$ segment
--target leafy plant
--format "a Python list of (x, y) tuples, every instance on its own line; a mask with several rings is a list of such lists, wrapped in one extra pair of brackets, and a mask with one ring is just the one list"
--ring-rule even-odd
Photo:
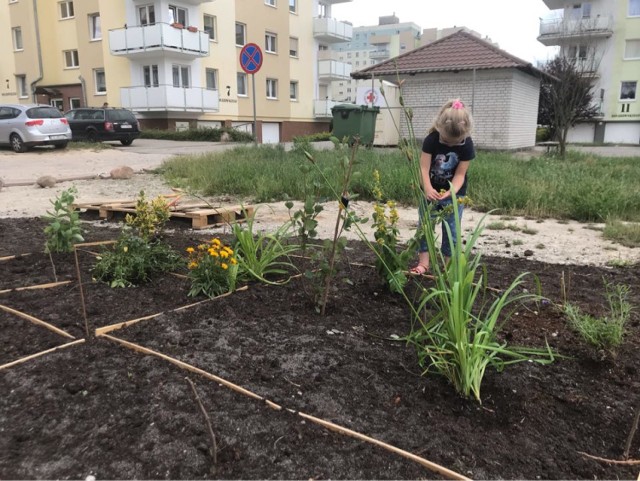
[(606, 296), (608, 300), (610, 315), (603, 317), (595, 317), (581, 311), (579, 307), (569, 303), (565, 304), (563, 309), (570, 326), (588, 343), (599, 349), (612, 351), (621, 344), (625, 331), (625, 326), (629, 319), (631, 310), (631, 306), (628, 301), (630, 286), (618, 285), (612, 286), (605, 281)]
[(238, 261), (232, 248), (223, 244), (218, 238), (213, 238), (209, 243), (187, 248), (189, 276), (191, 283), (191, 287), (188, 296), (197, 296), (202, 294), (211, 298), (235, 290), (238, 270)]
[(159, 234), (170, 217), (169, 205), (164, 198), (160, 196), (150, 201), (147, 200), (144, 191), (140, 191), (135, 208), (136, 212), (135, 215), (127, 214), (125, 218), (125, 223), (134, 229), (141, 238), (148, 240)]
[(53, 212), (47, 210), (47, 214), (42, 218), (50, 223), (43, 229), (46, 237), (45, 252), (71, 252), (75, 243), (83, 242), (84, 240), (81, 234), (79, 215), (73, 204), (77, 190), (74, 186), (61, 192), (59, 196), (53, 202)]
[(119, 287), (121, 288), (135, 286), (149, 281), (154, 275), (174, 269), (180, 265), (180, 256), (169, 246), (165, 243), (160, 241), (149, 241), (132, 233), (129, 229), (125, 229), (121, 234), (113, 248), (102, 253), (92, 270), (93, 277), (97, 280), (108, 283), (113, 288)]
[(292, 263), (281, 260), (297, 250), (299, 246), (285, 243), (291, 231), (291, 223), (287, 222), (278, 228), (274, 233), (254, 232), (254, 222), (257, 209), (250, 215), (245, 215), (246, 221), (244, 226), (238, 223), (232, 224), (232, 230), (236, 240), (235, 244), (236, 256), (239, 267), (239, 278), (245, 273), (251, 278), (270, 284), (277, 284), (282, 283), (269, 280), (270, 276), (283, 276), (295, 268)]

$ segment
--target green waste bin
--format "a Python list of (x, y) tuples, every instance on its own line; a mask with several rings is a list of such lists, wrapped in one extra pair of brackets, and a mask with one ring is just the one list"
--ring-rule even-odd
[(362, 105), (348, 104), (340, 104), (335, 106), (331, 109), (333, 118), (332, 123), (332, 134), (336, 137), (341, 140), (347, 136), (351, 145), (357, 136), (360, 140), (360, 144), (369, 146), (373, 144), (375, 133), (375, 127), (377, 115), (380, 111), (380, 107), (371, 107)]

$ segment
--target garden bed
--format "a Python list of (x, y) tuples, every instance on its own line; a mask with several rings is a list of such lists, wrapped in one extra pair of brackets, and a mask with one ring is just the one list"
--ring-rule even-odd
[[(630, 303), (640, 307), (640, 281), (635, 268), (613, 269), (540, 263), (524, 259), (484, 257), (491, 288), (505, 289), (519, 272), (535, 272), (550, 303), (518, 307), (501, 334), (510, 344), (544, 348), (545, 342), (565, 357), (546, 367), (528, 362), (509, 367), (503, 372), (488, 371), (482, 389), (482, 404), (460, 398), (444, 380), (434, 375), (421, 376), (414, 349), (395, 339), (410, 332), (410, 316), (404, 299), (385, 290), (371, 265), (373, 257), (361, 242), (350, 243), (337, 286), (324, 317), (316, 313), (302, 277), (282, 286), (251, 285), (245, 290), (180, 310), (174, 310), (202, 299), (187, 298), (188, 281), (168, 274), (143, 287), (116, 289), (91, 281), (90, 269), (96, 257), (83, 250), (79, 255), (89, 325), (91, 330), (155, 314), (159, 315), (32, 359), (0, 371), (2, 434), (0, 438), (0, 479), (83, 478), (91, 474), (100, 479), (319, 479), (411, 479), (444, 477), (413, 460), (366, 441), (328, 430), (304, 416), (310, 415), (389, 444), (468, 477), (479, 479), (636, 479), (640, 467), (599, 462), (580, 453), (621, 460), (640, 395), (640, 313), (633, 310), (627, 335), (615, 358), (601, 356), (570, 331), (554, 304), (561, 302), (563, 282), (569, 300), (594, 316), (606, 313), (604, 281), (631, 286)], [(0, 257), (32, 253), (0, 262), (0, 291), (66, 280), (70, 283), (44, 289), (16, 290), (0, 294), (0, 305), (28, 314), (70, 334), (72, 339), (0, 309), (2, 335), (0, 365), (86, 337), (73, 255), (42, 255), (43, 225), (36, 219), (1, 219), (0, 224)], [(217, 464), (213, 464), (207, 425), (185, 377), (193, 381), (211, 420), (217, 443)], [(181, 250), (203, 239), (200, 234), (184, 230), (168, 237), (170, 243)], [(87, 242), (115, 238), (117, 231), (88, 225)], [(640, 458), (640, 435), (636, 435), (630, 450), (631, 458)], [(229, 388), (226, 381), (249, 391), (250, 396)], [(181, 362), (193, 367), (191, 372), (179, 367)]]

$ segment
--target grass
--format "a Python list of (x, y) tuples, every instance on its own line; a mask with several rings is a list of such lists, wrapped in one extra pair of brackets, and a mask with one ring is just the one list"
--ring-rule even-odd
[(612, 220), (607, 222), (603, 231), (603, 235), (605, 238), (628, 247), (640, 247), (640, 224), (625, 223), (617, 220)]
[[(640, 222), (640, 193), (636, 185), (636, 179), (640, 178), (640, 163), (637, 158), (613, 158), (570, 152), (565, 160), (543, 157), (524, 160), (507, 153), (479, 152), (470, 167), (468, 194), (473, 200), (475, 210), (484, 211), (496, 209), (504, 216), (527, 216), (532, 219), (546, 218), (570, 219), (582, 222), (603, 222), (607, 219)], [(249, 197), (256, 202), (296, 199), (301, 200), (303, 196), (299, 166), (306, 161), (300, 149), (286, 153), (282, 147), (260, 146), (241, 146), (228, 151), (180, 157), (167, 161), (161, 170), (170, 183), (209, 195), (226, 194)], [(372, 184), (373, 170), (377, 168), (383, 181), (382, 189), (389, 198), (406, 205), (415, 205), (411, 174), (405, 157), (398, 151), (361, 150), (358, 155), (360, 177), (353, 180), (353, 191), (365, 200), (373, 200)], [(314, 157), (327, 178), (333, 181), (339, 177), (338, 162), (332, 162), (336, 154), (332, 151), (314, 151)], [(321, 195), (329, 198), (331, 194), (316, 172)]]
[(88, 150), (97, 151), (101, 150), (112, 149), (113, 145), (107, 143), (101, 142), (94, 142), (76, 141), (72, 141), (68, 143), (67, 149), (76, 150)]

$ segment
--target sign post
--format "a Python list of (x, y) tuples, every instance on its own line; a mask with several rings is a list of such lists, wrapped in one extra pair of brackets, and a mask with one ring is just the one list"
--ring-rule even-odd
[(240, 61), (241, 67), (246, 74), (251, 74), (252, 78), (253, 117), (253, 130), (254, 140), (257, 144), (257, 128), (256, 105), (255, 82), (255, 73), (259, 71), (263, 62), (263, 54), (259, 46), (254, 43), (249, 43), (242, 47), (240, 54)]

